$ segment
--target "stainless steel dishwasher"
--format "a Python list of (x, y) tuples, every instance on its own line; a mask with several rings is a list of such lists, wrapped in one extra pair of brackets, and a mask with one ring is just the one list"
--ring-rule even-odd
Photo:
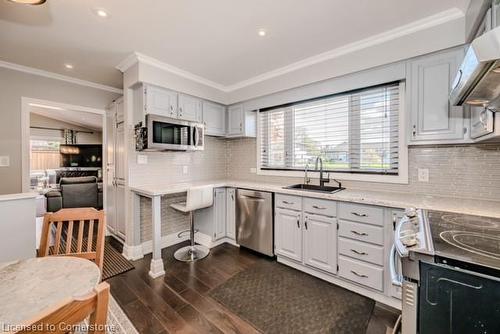
[(274, 256), (273, 233), (274, 233), (273, 214), (273, 193), (241, 189), (236, 189), (236, 240), (239, 245), (269, 256)]

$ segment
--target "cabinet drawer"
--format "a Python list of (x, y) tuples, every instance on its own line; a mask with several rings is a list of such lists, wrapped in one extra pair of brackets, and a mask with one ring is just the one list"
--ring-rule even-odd
[(304, 198), (303, 206), (304, 212), (331, 217), (336, 217), (336, 207), (337, 203), (333, 201), (317, 199), (313, 198)]
[(383, 268), (379, 267), (352, 259), (341, 256), (339, 258), (339, 276), (358, 283), (383, 292)]
[(339, 236), (345, 237), (362, 241), (367, 242), (373, 243), (379, 245), (383, 245), (384, 235), (383, 228), (381, 227), (364, 224), (342, 220), (339, 220)]
[(275, 203), (276, 207), (299, 211), (303, 210), (302, 209), (302, 199), (301, 197), (285, 195), (280, 194), (276, 194), (275, 199)]
[(338, 250), (340, 254), (382, 266), (384, 262), (384, 251), (383, 247), (369, 244), (344, 238), (339, 238), (339, 243)]
[(383, 208), (379, 207), (348, 203), (340, 203), (339, 208), (339, 218), (344, 219), (375, 225), (383, 226)]

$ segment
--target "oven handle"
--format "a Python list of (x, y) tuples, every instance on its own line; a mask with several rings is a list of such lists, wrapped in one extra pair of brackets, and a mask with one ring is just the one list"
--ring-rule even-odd
[(194, 147), (196, 148), (198, 145), (199, 140), (198, 129), (196, 126), (193, 126), (193, 137)]
[(403, 278), (402, 275), (398, 273), (396, 269), (397, 265), (397, 258), (398, 260), (396, 247), (397, 246), (393, 245), (390, 252), (390, 257), (389, 262), (391, 281), (394, 286), (402, 287)]
[(400, 237), (401, 233), (400, 233), (403, 222), (407, 219), (403, 218), (397, 223), (395, 230), (394, 240), (394, 244), (395, 248), (399, 254), (400, 257), (407, 257), (408, 255), (408, 249), (402, 243), (400, 239)]

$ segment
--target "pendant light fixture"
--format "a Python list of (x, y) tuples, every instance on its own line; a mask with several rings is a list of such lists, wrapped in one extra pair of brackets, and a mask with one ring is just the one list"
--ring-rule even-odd
[(8, 0), (8, 1), (19, 4), (37, 5), (41, 5), (45, 3), (47, 1), (45, 0)]

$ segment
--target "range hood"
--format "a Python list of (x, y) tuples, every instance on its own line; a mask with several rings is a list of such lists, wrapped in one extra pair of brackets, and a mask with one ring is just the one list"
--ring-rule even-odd
[(450, 95), (450, 103), (455, 106), (459, 106), (466, 104), (486, 107), (493, 111), (500, 110), (500, 26), (487, 32), (474, 40), (470, 46), (455, 78)]

